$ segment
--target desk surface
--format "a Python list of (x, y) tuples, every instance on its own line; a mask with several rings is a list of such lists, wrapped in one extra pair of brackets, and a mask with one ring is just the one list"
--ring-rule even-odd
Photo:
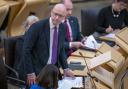
[[(81, 62), (81, 65), (84, 65), (85, 67), (83, 70), (72, 70), (72, 72), (73, 72), (75, 76), (87, 76), (87, 68), (85, 64), (85, 62), (83, 58), (81, 57), (76, 57), (70, 56), (68, 59), (68, 63), (69, 65), (71, 61), (74, 62)], [(63, 75), (63, 72), (61, 68), (60, 70)]]

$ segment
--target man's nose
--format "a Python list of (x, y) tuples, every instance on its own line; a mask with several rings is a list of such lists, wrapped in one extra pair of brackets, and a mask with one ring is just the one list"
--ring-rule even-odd
[(56, 14), (55, 19), (58, 19), (60, 17), (57, 15)]

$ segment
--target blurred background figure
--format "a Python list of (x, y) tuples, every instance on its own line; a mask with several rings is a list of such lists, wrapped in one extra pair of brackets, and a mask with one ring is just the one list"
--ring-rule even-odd
[(65, 49), (68, 57), (69, 56), (70, 56), (72, 52), (73, 52), (78, 48), (82, 46), (84, 46), (81, 41), (83, 38), (81, 34), (78, 21), (77, 17), (72, 16), (73, 4), (71, 0), (63, 0), (63, 4), (65, 5), (67, 11), (67, 15), (66, 15), (64, 23), (66, 27), (66, 34), (65, 45)]
[(39, 19), (34, 12), (30, 12), (29, 16), (27, 17), (25, 22), (24, 25), (25, 29), (28, 30), (31, 25), (38, 21), (39, 21)]
[(45, 66), (41, 71), (37, 77), (36, 82), (36, 84), (32, 85), (30, 89), (57, 89), (58, 87), (58, 78), (59, 72), (58, 68), (54, 65), (53, 64), (49, 64)]
[(114, 0), (111, 6), (106, 7), (102, 9), (101, 10), (99, 13), (98, 19), (97, 22), (98, 23), (96, 27), (96, 32), (94, 34), (95, 37), (99, 37), (100, 36), (108, 33), (112, 33), (113, 31), (117, 31), (122, 29), (123, 27), (128, 26), (128, 13), (126, 9), (126, 0)]

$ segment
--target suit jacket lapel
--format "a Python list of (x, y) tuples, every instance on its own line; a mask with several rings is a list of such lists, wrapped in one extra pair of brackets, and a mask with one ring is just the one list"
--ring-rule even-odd
[(59, 25), (58, 37), (58, 48), (61, 41), (61, 32), (62, 28), (61, 30), (61, 25)]
[[(74, 27), (74, 22), (72, 18), (70, 16), (69, 21), (71, 27), (72, 33), (74, 33), (74, 29), (73, 31)], [(74, 40), (74, 37), (73, 38)]]
[[(49, 19), (45, 21), (47, 21), (44, 29), (45, 31), (45, 35), (48, 47), (50, 47), (50, 27), (49, 20)], [(44, 39), (45, 39), (45, 38), (44, 37)]]

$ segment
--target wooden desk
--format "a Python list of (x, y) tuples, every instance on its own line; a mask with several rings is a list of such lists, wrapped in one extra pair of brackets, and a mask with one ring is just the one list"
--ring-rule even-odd
[(84, 70), (72, 70), (74, 74), (74, 75), (79, 76), (87, 76), (87, 67), (86, 67), (84, 59), (82, 57), (78, 57), (70, 56), (68, 59), (68, 64), (70, 64), (70, 62), (80, 62), (82, 63), (80, 64), (85, 66)]
[[(84, 65), (85, 67), (83, 70), (72, 70), (73, 74), (76, 76), (87, 76), (87, 68), (85, 64), (85, 62), (83, 58), (82, 57), (78, 57), (70, 56), (68, 59), (68, 64), (70, 64), (70, 62), (81, 62), (81, 65)], [(61, 73), (63, 74), (63, 70), (60, 68)]]
[(74, 52), (71, 54), (73, 56), (80, 57), (82, 56), (78, 53), (81, 52), (82, 53), (84, 57), (88, 58), (92, 58), (95, 57), (96, 53), (95, 52), (86, 50), (78, 49), (78, 50)]
[(108, 41), (116, 42), (115, 41), (115, 39), (113, 38), (108, 37), (104, 36), (102, 36), (98, 38), (101, 40)]

